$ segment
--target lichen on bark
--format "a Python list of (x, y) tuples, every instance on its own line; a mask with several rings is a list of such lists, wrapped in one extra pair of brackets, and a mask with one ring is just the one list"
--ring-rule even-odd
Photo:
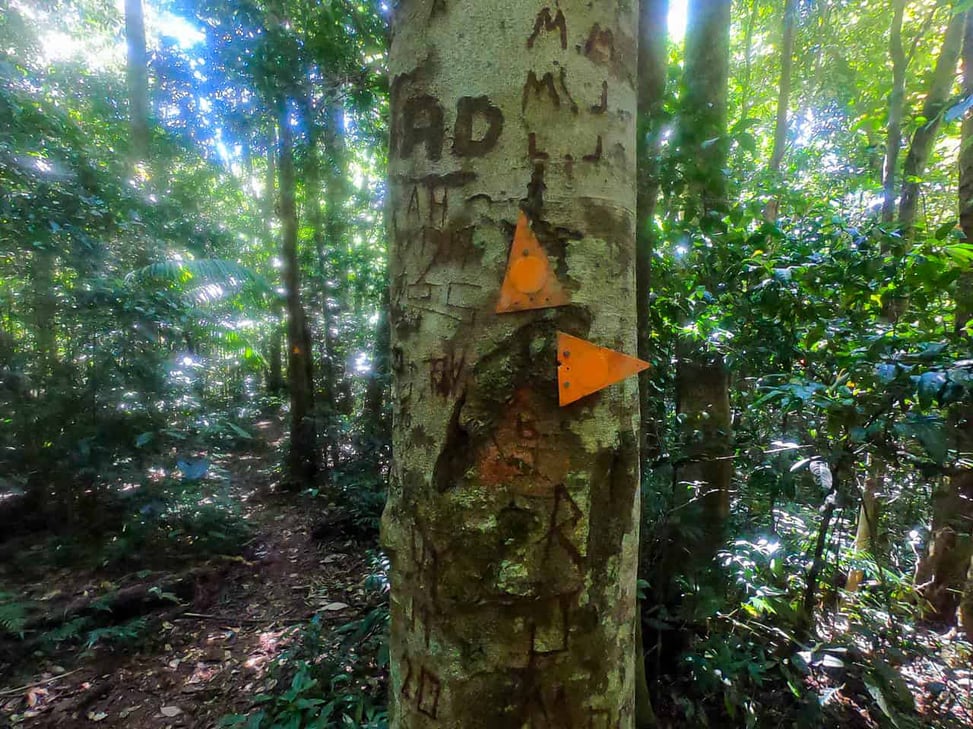
[[(391, 306), (395, 453), (389, 502), (383, 518), (383, 543), (392, 561), (391, 698), (393, 727), (489, 727), (628, 728), (633, 720), (635, 582), (638, 518), (637, 382), (630, 380), (565, 409), (558, 408), (556, 332), (560, 330), (627, 353), (635, 351), (634, 217), (635, 203), (635, 5), (629, 2), (485, 3), (468, 0), (403, 0), (396, 10), (393, 27), (390, 174)], [(520, 212), (524, 212), (573, 303), (560, 308), (499, 315), (494, 312)]]

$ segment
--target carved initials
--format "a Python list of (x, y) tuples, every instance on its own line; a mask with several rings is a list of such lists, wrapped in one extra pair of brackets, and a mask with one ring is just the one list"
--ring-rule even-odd
[[(457, 157), (477, 157), (485, 155), (495, 147), (503, 129), (504, 119), (501, 110), (490, 102), (486, 96), (478, 97), (464, 97), (459, 100), (457, 107), (457, 118), (454, 131), (454, 139), (453, 152)], [(473, 129), (475, 117), (482, 117), (487, 122), (487, 129), (482, 138), (477, 140), (473, 139)]]
[(430, 95), (420, 95), (406, 101), (402, 115), (403, 129), (401, 139), (400, 156), (410, 157), (416, 145), (424, 145), (429, 159), (435, 161), (440, 159), (444, 140), (443, 111), (437, 100)]
[(573, 113), (577, 114), (579, 110), (578, 106), (572, 97), (566, 85), (566, 70), (561, 68), (557, 81), (552, 72), (547, 72), (539, 79), (533, 70), (529, 71), (523, 88), (522, 105), (522, 112), (526, 112), (527, 107), (532, 91), (535, 98), (540, 98), (545, 91), (555, 107), (561, 108), (561, 93), (569, 103), (569, 107)]
[(562, 10), (557, 8), (556, 14), (552, 14), (550, 7), (544, 7), (536, 17), (534, 28), (532, 33), (527, 42), (527, 47), (531, 49), (542, 31), (551, 32), (558, 30), (560, 31), (560, 40), (562, 49), (567, 49), (567, 33), (566, 20)]

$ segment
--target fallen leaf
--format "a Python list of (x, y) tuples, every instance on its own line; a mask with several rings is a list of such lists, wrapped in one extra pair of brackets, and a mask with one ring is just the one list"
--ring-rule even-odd
[(120, 718), (125, 719), (143, 706), (141, 704), (123, 709), (119, 714)]
[(328, 604), (321, 608), (324, 612), (325, 611), (335, 612), (347, 609), (351, 606), (344, 603), (338, 602), (333, 602)]
[(108, 714), (104, 712), (88, 712), (87, 717), (90, 721), (97, 722), (102, 721), (107, 718)]
[(183, 713), (182, 709), (180, 707), (173, 705), (169, 706), (163, 706), (160, 710), (161, 714), (166, 717), (171, 718), (175, 717)]

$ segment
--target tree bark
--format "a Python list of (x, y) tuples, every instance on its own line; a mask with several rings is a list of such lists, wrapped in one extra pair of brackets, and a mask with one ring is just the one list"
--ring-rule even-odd
[(296, 187), (293, 137), (286, 102), (280, 102), (279, 107), (278, 140), (279, 198), (278, 205), (282, 228), (282, 254), (287, 316), (288, 382), (290, 397), (290, 442), (287, 460), (287, 481), (292, 488), (310, 484), (317, 473), (319, 465), (316, 425), (313, 416), (314, 399), (313, 366), (311, 340), (301, 299), (300, 264), (298, 253), (298, 221), (296, 205)]
[[(322, 353), (320, 358), (321, 398), (324, 402), (318, 404), (324, 425), (324, 447), (331, 469), (337, 468), (340, 461), (340, 444), (338, 438), (338, 379), (336, 363), (336, 339), (330, 301), (331, 297), (330, 275), (326, 247), (333, 250), (340, 242), (339, 232), (334, 221), (336, 215), (335, 208), (341, 205), (339, 192), (333, 175), (328, 175), (326, 184), (322, 190), (322, 176), (319, 158), (322, 130), (316, 119), (310, 94), (305, 105), (305, 120), (309, 139), (305, 172), (306, 203), (318, 265), (318, 277), (319, 303), (322, 320)], [(327, 197), (327, 213), (323, 213), (321, 203), (322, 192)]]
[[(667, 37), (669, 0), (641, 0), (639, 13), (637, 179), (636, 263), (638, 337), (638, 357), (646, 361), (659, 362), (652, 339), (651, 294), (652, 257), (657, 245), (656, 225), (654, 220), (660, 185), (661, 162), (660, 158), (665, 94), (668, 68)], [(656, 460), (662, 452), (662, 426), (665, 417), (664, 406), (655, 383), (657, 375), (650, 369), (639, 375), (640, 426), (639, 439), (642, 467)], [(657, 725), (646, 673), (644, 644), (640, 605), (636, 635), (636, 726), (643, 729)]]
[[(791, 93), (793, 61), (797, 15), (797, 0), (785, 0), (782, 31), (780, 83), (775, 124), (774, 143), (769, 168), (770, 175), (776, 188), (780, 186), (780, 173), (786, 150), (790, 97)], [(779, 212), (779, 193), (775, 191), (774, 196), (765, 209), (765, 218), (771, 222), (776, 222)]]
[[(395, 11), (390, 59), (392, 127), (390, 182), (392, 368), (394, 375), (394, 458), (389, 500), (383, 519), (383, 542), (391, 560), (391, 728), (443, 727), (488, 729), (631, 727), (634, 720), (635, 593), (638, 539), (638, 401), (634, 377), (565, 408), (558, 407), (556, 331), (560, 330), (630, 354), (636, 350), (635, 243), (636, 193), (636, 2), (568, 0), (539, 9), (533, 4), (468, 0), (402, 0)], [(572, 301), (561, 308), (495, 315), (516, 223), (525, 214)]]
[[(678, 562), (691, 572), (709, 565), (723, 541), (725, 520), (729, 512), (729, 491), (732, 474), (731, 415), (729, 400), (729, 375), (722, 356), (685, 340), (679, 344), (676, 384), (682, 458), (675, 475), (681, 499), (695, 498), (703, 537), (685, 546), (690, 560)], [(728, 146), (726, 133), (729, 62), (730, 1), (726, 0), (690, 0), (687, 27), (683, 106), (680, 121), (680, 134), (688, 187), (687, 220), (692, 220), (698, 211), (704, 232), (710, 230), (728, 209), (728, 194), (725, 173)], [(714, 289), (719, 282), (703, 278), (701, 284)]]
[(374, 354), (372, 362), (372, 368), (367, 381), (363, 406), (364, 429), (365, 439), (364, 445), (366, 450), (373, 453), (387, 446), (391, 441), (391, 424), (389, 420), (387, 407), (390, 377), (390, 332), (388, 291), (381, 298), (375, 335)]
[(263, 211), (268, 235), (271, 239), (274, 235), (273, 226), (277, 197), (277, 142), (276, 123), (270, 125), (267, 140), (266, 180), (263, 198)]
[[(884, 477), (884, 463), (877, 461), (871, 465), (872, 472), (865, 482), (855, 541), (855, 552), (859, 555), (871, 552), (875, 543), (878, 521), (880, 514), (880, 505), (878, 496)], [(858, 591), (864, 577), (864, 572), (860, 569), (852, 569), (849, 574), (845, 589), (849, 593), (854, 593)]]
[[(652, 258), (657, 243), (654, 219), (660, 187), (660, 152), (667, 71), (667, 25), (669, 0), (641, 0), (639, 27), (638, 166), (637, 239), (636, 266), (638, 326), (638, 356), (645, 361), (657, 361), (652, 340), (650, 303)], [(640, 442), (643, 464), (658, 457), (661, 450), (661, 426), (664, 416), (653, 382), (656, 376), (650, 369), (640, 373)]]
[(55, 371), (57, 360), (57, 328), (56, 324), (57, 304), (54, 288), (54, 276), (56, 256), (53, 250), (54, 242), (48, 241), (42, 246), (35, 247), (32, 253), (30, 273), (33, 320), (37, 359), (37, 375), (45, 390), (50, 386), (49, 379)]
[(893, 72), (893, 84), (889, 99), (889, 107), (885, 158), (883, 168), (883, 196), (882, 219), (885, 223), (893, 222), (895, 215), (897, 166), (902, 144), (902, 125), (905, 108), (906, 75), (908, 64), (908, 60), (903, 47), (902, 30), (904, 13), (908, 0), (893, 0), (893, 15), (890, 30), (890, 54)]
[[(962, 469), (952, 475), (933, 495), (933, 514), (929, 549), (917, 569), (916, 581), (920, 592), (927, 602), (927, 617), (952, 624), (959, 608), (966, 634), (973, 636), (973, 614), (971, 610), (971, 561), (973, 557), (973, 469)], [(960, 223), (967, 240), (973, 240), (973, 114), (967, 113), (963, 122), (959, 161), (959, 205)], [(954, 409), (949, 418), (955, 449), (967, 459), (973, 452), (973, 415), (968, 403)], [(964, 330), (973, 316), (973, 302), (970, 291), (973, 286), (973, 274), (966, 272), (957, 283), (956, 308), (956, 334), (961, 339), (965, 337)], [(963, 97), (968, 98), (973, 92), (973, 13), (967, 13), (964, 26), (963, 57)]]
[(284, 391), (286, 384), (283, 375), (283, 360), (282, 356), (283, 340), (283, 333), (280, 325), (275, 322), (268, 347), (268, 368), (266, 382), (267, 393), (271, 395), (279, 395)]
[(142, 0), (125, 0), (125, 17), (127, 56), (127, 82), (129, 98), (129, 114), (131, 154), (133, 165), (148, 161), (150, 136), (149, 113), (148, 65)]
[(904, 165), (902, 191), (899, 207), (899, 225), (908, 238), (914, 231), (921, 185), (921, 177), (925, 173), (941, 122), (955, 82), (957, 65), (963, 41), (965, 13), (955, 13), (950, 20), (936, 66), (923, 104), (922, 117), (927, 121), (915, 131)]
[(731, 4), (730, 0), (689, 0), (688, 10), (682, 105), (679, 126), (680, 144), (688, 190), (684, 214), (687, 220), (723, 215), (728, 205), (728, 190), (725, 170), (728, 152), (727, 121)]
[(704, 569), (710, 564), (725, 540), (725, 524), (730, 512), (730, 483), (733, 471), (731, 443), (731, 410), (729, 396), (729, 374), (722, 357), (715, 355), (708, 359), (696, 349), (682, 352), (677, 363), (676, 385), (677, 411), (681, 419), (682, 449), (681, 463), (676, 470), (676, 482), (684, 498), (693, 500), (694, 525), (700, 532), (699, 538), (687, 541), (677, 559), (685, 571)]

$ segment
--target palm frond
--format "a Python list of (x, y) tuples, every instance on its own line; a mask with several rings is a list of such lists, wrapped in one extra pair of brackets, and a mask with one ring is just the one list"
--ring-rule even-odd
[(130, 273), (125, 279), (128, 284), (165, 285), (175, 288), (187, 302), (196, 305), (212, 304), (246, 292), (260, 297), (274, 296), (275, 292), (266, 279), (238, 262), (225, 259), (197, 259), (185, 261), (167, 261), (151, 264)]

